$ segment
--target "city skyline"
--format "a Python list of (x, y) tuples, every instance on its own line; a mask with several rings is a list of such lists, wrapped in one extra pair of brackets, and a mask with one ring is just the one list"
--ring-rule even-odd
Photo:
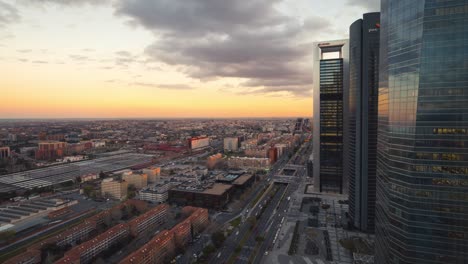
[[(378, 10), (379, 1), (333, 1), (311, 4), (304, 0), (260, 1), (247, 5), (236, 3), (216, 5), (208, 1), (194, 2), (191, 6), (161, 1), (100, 1), (97, 5), (94, 1), (20, 0), (16, 1), (2, 0), (0, 4), (0, 68), (4, 77), (0, 82), (3, 101), (0, 107), (0, 118), (166, 118), (205, 117), (209, 118), (240, 117), (288, 117), (312, 115), (312, 42), (322, 39), (338, 39), (347, 36), (347, 27), (359, 14)], [(333, 20), (340, 13), (340, 22)], [(159, 18), (148, 16), (148, 12)]]

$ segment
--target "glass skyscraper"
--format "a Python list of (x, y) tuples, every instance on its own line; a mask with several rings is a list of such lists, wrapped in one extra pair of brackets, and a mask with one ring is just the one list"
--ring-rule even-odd
[(314, 143), (313, 147), (314, 157), (313, 165), (314, 175), (314, 191), (321, 192), (346, 193), (347, 185), (343, 179), (343, 92), (348, 83), (348, 40), (337, 40), (335, 41), (327, 41), (316, 43), (314, 70), (315, 71), (314, 78), (315, 82), (314, 93)]
[(353, 226), (363, 231), (372, 233), (374, 230), (375, 210), (377, 134), (378, 85), (380, 12), (363, 14), (363, 19), (356, 20), (350, 27), (349, 56), (349, 89), (344, 89), (344, 119), (343, 148), (344, 176), (349, 182), (349, 211)]
[(379, 93), (376, 222), (376, 263), (416, 263), (427, 264), (468, 263), (468, 0), (381, 0), (381, 42), (379, 78)]

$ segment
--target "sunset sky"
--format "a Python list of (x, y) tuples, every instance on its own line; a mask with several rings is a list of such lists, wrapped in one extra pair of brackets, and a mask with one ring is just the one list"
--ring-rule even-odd
[(291, 117), (312, 115), (312, 41), (347, 38), (349, 25), (364, 13), (378, 10), (378, 0), (200, 0), (0, 0), (0, 118), (25, 118), (148, 117)]

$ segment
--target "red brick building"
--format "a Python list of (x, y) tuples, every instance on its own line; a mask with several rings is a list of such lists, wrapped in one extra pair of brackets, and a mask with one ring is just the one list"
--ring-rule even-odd
[(143, 232), (148, 231), (152, 229), (157, 226), (161, 225), (166, 222), (167, 218), (167, 214), (170, 207), (166, 204), (162, 204), (152, 209), (140, 216), (130, 221), (129, 224), (132, 235), (137, 236)]
[(38, 148), (35, 155), (35, 158), (39, 160), (52, 160), (57, 158), (61, 158), (65, 155), (67, 146), (67, 143), (63, 142), (55, 141), (44, 141), (38, 143)]
[(204, 208), (188, 207), (183, 207), (182, 213), (189, 216), (183, 221), (168, 231), (166, 230), (160, 233), (152, 239), (152, 240), (120, 262), (122, 264), (150, 264), (167, 263), (174, 257), (176, 248), (183, 248), (191, 239), (192, 234), (196, 234), (202, 231), (209, 224), (208, 214), (208, 210)]

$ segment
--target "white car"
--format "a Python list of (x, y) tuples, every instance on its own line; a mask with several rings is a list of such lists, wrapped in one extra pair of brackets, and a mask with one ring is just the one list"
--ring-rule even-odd
[(268, 255), (269, 252), (267, 250), (264, 254), (265, 256)]

